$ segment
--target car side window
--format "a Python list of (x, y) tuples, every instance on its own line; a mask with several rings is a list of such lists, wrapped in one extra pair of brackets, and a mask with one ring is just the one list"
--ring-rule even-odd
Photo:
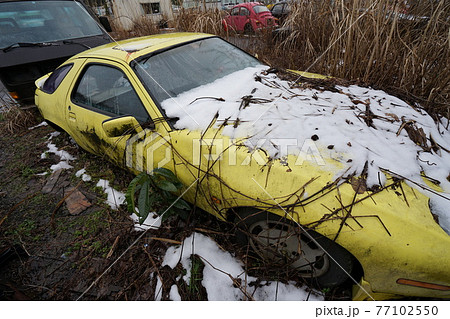
[(274, 14), (281, 14), (282, 12), (283, 4), (277, 4), (273, 7), (272, 12)]
[(250, 13), (248, 9), (244, 7), (241, 7), (240, 14), (242, 16), (248, 16)]
[(131, 84), (123, 72), (116, 68), (104, 65), (96, 64), (90, 64), (82, 74), (71, 96), (72, 102), (78, 105), (98, 110), (111, 115), (130, 115), (135, 117), (139, 123), (149, 122), (150, 118), (146, 110), (139, 97), (133, 88)]
[(52, 94), (58, 87), (70, 70), (72, 68), (73, 64), (69, 64), (61, 67), (55, 70), (48, 78), (44, 83), (42, 87), (42, 91), (49, 94)]
[(231, 12), (232, 17), (233, 16), (235, 16), (239, 15), (239, 7), (235, 8), (233, 8)]

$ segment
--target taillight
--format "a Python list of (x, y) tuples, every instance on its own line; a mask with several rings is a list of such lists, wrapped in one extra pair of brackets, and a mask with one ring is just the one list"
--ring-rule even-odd
[(17, 92), (8, 92), (11, 97), (15, 99), (19, 99), (19, 96)]

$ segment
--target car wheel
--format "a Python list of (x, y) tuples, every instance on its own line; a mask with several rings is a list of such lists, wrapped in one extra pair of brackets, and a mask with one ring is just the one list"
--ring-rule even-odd
[(245, 24), (244, 29), (244, 33), (247, 34), (252, 34), (254, 31), (252, 25), (250, 23), (246, 23), (248, 24)]
[(321, 287), (335, 287), (343, 284), (350, 279), (349, 274), (358, 282), (362, 273), (359, 262), (345, 249), (331, 240), (312, 230), (303, 228), (284, 218), (267, 212), (254, 209), (245, 209), (238, 212), (238, 228), (237, 239), (240, 244), (245, 244), (255, 253), (256, 257), (269, 264), (276, 267), (289, 267), (311, 284)]
[(45, 120), (48, 124), (50, 127), (59, 132), (64, 132), (64, 130), (60, 127), (52, 122), (47, 120)]

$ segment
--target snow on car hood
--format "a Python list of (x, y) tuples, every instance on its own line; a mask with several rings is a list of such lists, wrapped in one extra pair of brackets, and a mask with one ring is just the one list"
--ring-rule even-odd
[(268, 66), (259, 66), (238, 71), (214, 82), (191, 90), (161, 102), (168, 117), (180, 118), (175, 124), (176, 129), (206, 130), (217, 116), (213, 127), (225, 126), (222, 134), (236, 139), (245, 138), (244, 144), (251, 149), (262, 148), (271, 158), (280, 159), (289, 154), (298, 155), (305, 141), (313, 141), (324, 158), (331, 158), (342, 163), (346, 169), (334, 172), (337, 176), (367, 173), (367, 185), (383, 184), (385, 179), (382, 170), (386, 170), (417, 183), (423, 184), (422, 173), (439, 181), (441, 186), (446, 192), (450, 192), (450, 183), (448, 179), (450, 172), (450, 132), (447, 118), (437, 124), (425, 111), (412, 107), (404, 101), (382, 91), (354, 85), (348, 86), (336, 86), (336, 90), (321, 90), (310, 88), (293, 88), (290, 82), (280, 79), (276, 74), (266, 72)]

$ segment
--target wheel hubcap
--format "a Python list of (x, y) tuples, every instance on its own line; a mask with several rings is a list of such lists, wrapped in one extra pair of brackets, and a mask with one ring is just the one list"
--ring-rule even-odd
[(249, 227), (250, 236), (249, 237), (249, 242), (253, 250), (266, 261), (278, 264), (288, 265), (294, 268), (304, 276), (315, 277), (319, 277), (328, 271), (329, 267), (329, 258), (307, 234), (301, 232), (300, 228), (286, 223), (271, 221), (260, 221), (253, 224)]

